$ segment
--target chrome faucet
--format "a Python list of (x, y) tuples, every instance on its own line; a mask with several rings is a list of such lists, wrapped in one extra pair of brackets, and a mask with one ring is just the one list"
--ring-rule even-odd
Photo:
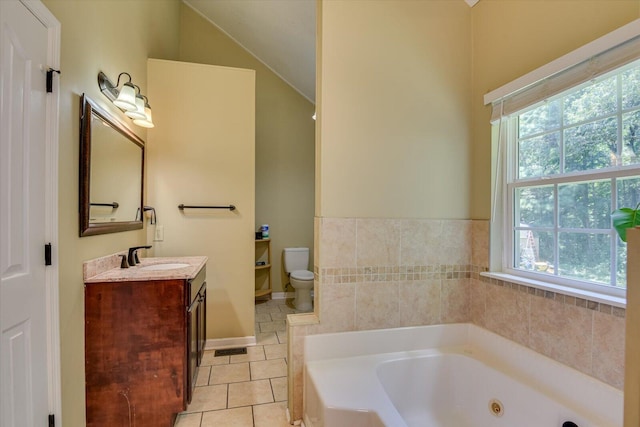
[(147, 245), (149, 246), (140, 246), (132, 247), (128, 249), (128, 254), (127, 258), (128, 260), (128, 264), (131, 266), (135, 266), (135, 265), (140, 263), (140, 261), (137, 254), (137, 250), (140, 249), (149, 249), (153, 246)]

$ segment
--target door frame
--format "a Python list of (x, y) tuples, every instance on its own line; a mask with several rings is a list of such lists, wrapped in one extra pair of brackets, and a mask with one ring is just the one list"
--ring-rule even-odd
[[(56, 414), (58, 426), (62, 425), (61, 420), (62, 407), (61, 396), (60, 332), (59, 315), (58, 218), (58, 181), (59, 123), (59, 81), (54, 72), (53, 83), (53, 92), (46, 95), (46, 105), (45, 142), (46, 146), (45, 163), (45, 242), (52, 244), (52, 265), (45, 268), (45, 279), (47, 314), (47, 352), (48, 396), (49, 414)], [(42, 66), (60, 70), (60, 62), (61, 24), (40, 0), (18, 0), (45, 26), (48, 34), (47, 63)]]

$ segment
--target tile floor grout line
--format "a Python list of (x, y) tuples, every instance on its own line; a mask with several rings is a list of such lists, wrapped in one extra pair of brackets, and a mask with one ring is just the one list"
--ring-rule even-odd
[[(250, 407), (253, 427), (266, 425), (264, 423), (270, 416), (261, 410), (256, 413), (256, 406), (261, 406), (265, 408), (264, 410), (269, 411), (270, 405), (276, 405), (277, 408), (286, 407), (286, 390), (284, 394), (285, 399), (280, 401), (276, 401), (274, 379), (284, 379), (286, 386), (287, 376), (268, 377), (254, 380), (251, 367), (255, 362), (269, 362), (274, 363), (281, 358), (285, 365), (288, 365), (286, 356), (269, 359), (265, 347), (275, 348), (277, 346), (286, 344), (286, 318), (282, 319), (281, 313), (288, 314), (295, 311), (290, 308), (283, 302), (275, 302), (267, 301), (266, 305), (259, 310), (268, 314), (272, 322), (256, 322), (256, 334), (263, 329), (262, 323), (271, 323), (267, 329), (274, 329), (273, 330), (262, 332), (264, 341), (274, 341), (269, 344), (256, 344), (255, 347), (261, 346), (262, 349), (255, 350), (262, 358), (258, 360), (250, 360), (254, 356), (247, 356), (247, 359), (239, 362), (232, 362), (232, 356), (225, 356), (225, 363), (217, 363), (211, 362), (211, 365), (205, 365), (209, 368), (208, 378), (205, 385), (199, 387), (226, 385), (226, 406), (223, 408), (200, 411), (201, 412), (186, 412), (182, 414), (186, 417), (197, 414), (199, 415), (199, 423), (193, 418), (195, 422), (188, 425), (203, 427), (204, 417), (204, 412), (216, 413), (220, 413), (220, 416), (227, 411), (242, 408)], [(249, 383), (265, 380), (269, 380), (272, 401), (246, 405), (230, 408), (230, 385), (239, 382), (233, 382), (217, 384), (210, 384), (214, 380), (214, 367), (219, 366), (227, 366), (240, 363), (247, 363), (249, 370), (249, 381), (239, 381)], [(281, 427), (281, 421), (283, 426), (289, 427), (286, 417), (283, 413), (279, 415), (278, 427)], [(257, 420), (260, 415), (268, 417), (263, 420)], [(277, 320), (272, 317), (275, 312), (276, 317), (281, 317)], [(273, 350), (273, 354), (277, 354), (277, 350)], [(256, 313), (258, 313), (258, 306), (256, 306)], [(176, 427), (183, 423), (176, 423)]]

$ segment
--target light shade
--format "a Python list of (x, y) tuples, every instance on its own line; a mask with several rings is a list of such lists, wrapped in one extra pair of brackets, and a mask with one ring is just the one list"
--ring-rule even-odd
[(145, 118), (141, 119), (135, 119), (134, 118), (133, 123), (139, 126), (147, 128), (152, 128), (155, 126), (152, 121), (152, 114), (151, 109), (148, 104), (146, 104), (144, 109), (145, 113)]
[(129, 117), (133, 119), (142, 119), (146, 118), (145, 111), (145, 102), (142, 96), (138, 95), (137, 95), (135, 99), (135, 101), (136, 109), (132, 111), (126, 111), (125, 114)]
[(136, 102), (136, 94), (135, 87), (130, 83), (124, 83), (123, 87), (119, 92), (118, 96), (113, 102), (116, 106), (126, 111), (134, 111), (137, 109)]

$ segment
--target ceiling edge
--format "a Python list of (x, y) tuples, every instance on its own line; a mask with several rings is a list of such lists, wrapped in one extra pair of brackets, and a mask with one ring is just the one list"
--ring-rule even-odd
[[(196, 13), (216, 28), (253, 57), (267, 68), (288, 85), (295, 91), (315, 106), (315, 101), (311, 99), (297, 88), (281, 75), (270, 66), (262, 60), (255, 54), (232, 36), (226, 31), (220, 27), (214, 22), (190, 4), (189, 4), (187, 0), (182, 0), (182, 2), (189, 7)], [(476, 2), (479, 0), (475, 0)]]
[(466, 3), (471, 7), (472, 7), (477, 3), (478, 3), (479, 0), (465, 0)]

